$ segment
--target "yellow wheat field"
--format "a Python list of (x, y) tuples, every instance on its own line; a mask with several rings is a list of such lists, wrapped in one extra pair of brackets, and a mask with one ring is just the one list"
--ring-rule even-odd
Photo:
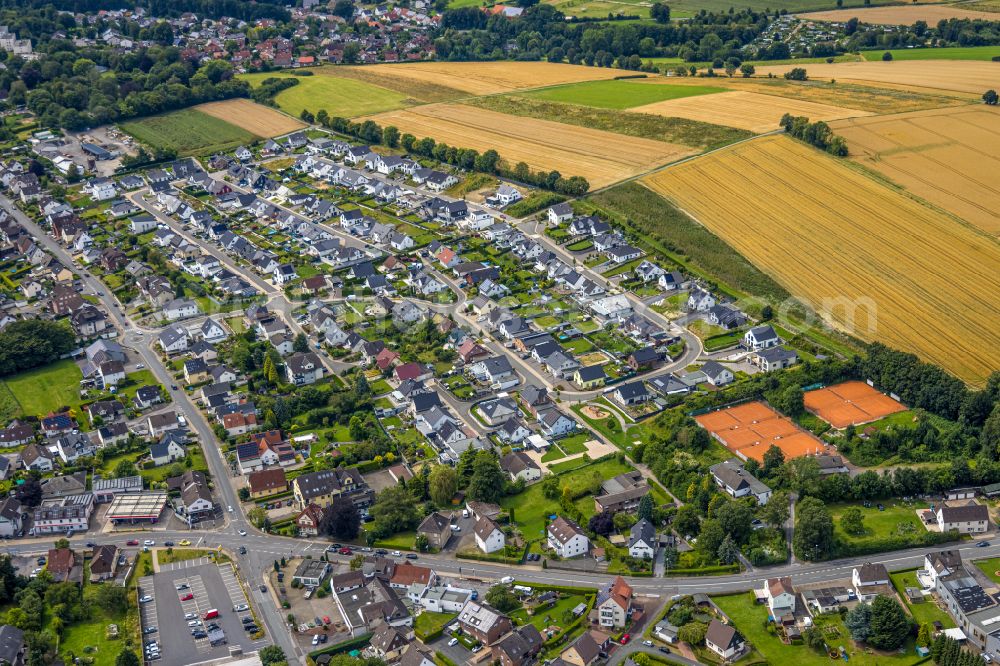
[(813, 102), (745, 91), (733, 91), (714, 94), (688, 97), (663, 101), (629, 109), (633, 112), (647, 113), (669, 117), (677, 117), (735, 127), (761, 133), (777, 129), (781, 117), (785, 112), (798, 116), (806, 116), (813, 120), (828, 120), (871, 115), (869, 112)]
[(613, 69), (543, 62), (506, 62), (428, 62), (373, 65), (355, 69), (382, 76), (387, 76), (443, 86), (476, 95), (489, 94), (561, 84), (613, 78), (622, 72)]
[(978, 105), (867, 118), (843, 120), (831, 124), (835, 132), (847, 140), (852, 158), (877, 170), (915, 194), (995, 235), (1000, 235), (1000, 110), (984, 105)]
[(667, 169), (644, 179), (646, 185), (675, 203), (839, 327), (860, 338), (880, 341), (938, 364), (965, 380), (978, 384), (1000, 364), (1000, 247), (993, 239), (880, 184), (834, 158), (786, 136), (772, 136), (739, 144)]
[(202, 104), (194, 107), (200, 111), (228, 122), (261, 137), (270, 137), (279, 136), (303, 128), (305, 124), (296, 119), (286, 115), (266, 106), (257, 104), (247, 99), (236, 98), (228, 100)]
[(923, 20), (932, 25), (936, 25), (938, 21), (952, 18), (973, 20), (977, 19), (996, 20), (995, 13), (965, 9), (957, 5), (918, 5), (912, 5), (877, 7), (858, 9), (845, 9), (805, 13), (797, 15), (805, 20), (845, 22), (854, 17), (865, 23), (885, 25), (911, 25), (917, 21)]
[(756, 67), (756, 74), (766, 76), (772, 73), (780, 76), (794, 67), (803, 67), (811, 79), (830, 79), (900, 85), (912, 88), (925, 88), (972, 93), (978, 96), (988, 89), (995, 88), (1000, 74), (1000, 64), (987, 61), (902, 60), (889, 62), (858, 62), (770, 65)]
[(536, 170), (557, 170), (565, 176), (584, 176), (593, 187), (602, 187), (698, 151), (689, 147), (543, 120), (509, 115), (458, 104), (436, 104), (389, 112), (371, 117), (382, 126), (394, 125), (402, 132), (421, 137), (429, 137), (452, 146), (482, 150), (494, 149), (511, 164), (523, 161)]

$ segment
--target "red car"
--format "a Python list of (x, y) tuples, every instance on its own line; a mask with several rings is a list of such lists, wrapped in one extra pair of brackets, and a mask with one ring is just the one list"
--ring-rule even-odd
[(180, 601), (185, 601), (193, 599), (193, 595), (192, 593), (188, 593), (180, 597)]
[(344, 555), (348, 555), (352, 554), (352, 550), (348, 547), (344, 547), (339, 549), (339, 553)]
[(323, 620), (324, 625), (330, 625), (331, 623), (331, 618), (328, 616), (323, 616), (322, 620)]
[(126, 544), (128, 546), (137, 546), (139, 545), (139, 541), (135, 539), (131, 539), (133, 540), (128, 540)]
[(628, 643), (630, 639), (630, 634), (627, 633), (622, 636), (621, 641), (620, 641), (622, 645), (624, 645)]

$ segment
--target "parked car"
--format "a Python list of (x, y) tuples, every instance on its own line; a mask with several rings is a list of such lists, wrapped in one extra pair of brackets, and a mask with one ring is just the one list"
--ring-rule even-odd
[(180, 597), (180, 601), (185, 601), (192, 600), (193, 598), (193, 594), (191, 593), (187, 593)]
[(149, 595), (144, 595), (139, 598), (139, 602), (142, 603), (147, 603), (152, 601), (153, 597)]
[(457, 638), (453, 638), (448, 641), (447, 646), (452, 647), (458, 644), (458, 640)]

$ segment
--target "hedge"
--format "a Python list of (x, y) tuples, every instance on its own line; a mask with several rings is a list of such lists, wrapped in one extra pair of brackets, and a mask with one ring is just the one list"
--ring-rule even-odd
[(667, 570), (665, 577), (676, 576), (703, 576), (718, 575), (732, 573), (738, 573), (740, 569), (739, 565), (733, 564), (731, 565), (716, 565), (697, 568), (680, 568)]
[(367, 633), (357, 638), (342, 642), (308, 654), (308, 659), (311, 663), (315, 663), (315, 659), (322, 654), (339, 654), (366, 647), (370, 644), (371, 633)]
[(964, 540), (965, 536), (956, 532), (926, 532), (907, 535), (900, 535), (872, 540), (867, 540), (858, 544), (852, 544), (838, 540), (829, 559), (837, 559), (845, 557), (860, 556), (917, 547), (933, 546), (939, 544)]
[(560, 592), (572, 595), (596, 595), (596, 588), (584, 588), (556, 585), (552, 585), (521, 581), (514, 581), (513, 585), (519, 585), (536, 589)]
[(434, 653), (434, 659), (435, 663), (439, 666), (457, 666), (454, 661), (453, 661), (441, 652), (439, 651)]

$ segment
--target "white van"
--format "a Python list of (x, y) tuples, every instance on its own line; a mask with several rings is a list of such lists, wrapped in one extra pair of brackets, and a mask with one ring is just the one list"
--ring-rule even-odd
[(514, 577), (510, 576), (506, 576), (502, 578), (501, 577), (500, 582), (502, 584), (510, 584), (514, 582)]

